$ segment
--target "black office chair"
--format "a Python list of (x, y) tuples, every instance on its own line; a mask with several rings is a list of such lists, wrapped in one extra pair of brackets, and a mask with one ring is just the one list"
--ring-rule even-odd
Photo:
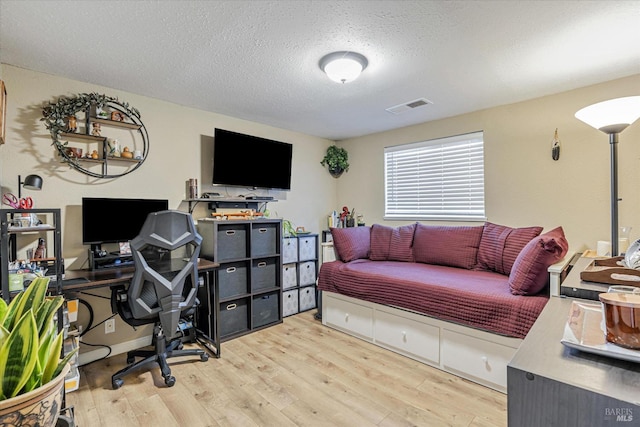
[[(182, 338), (181, 319), (192, 315), (195, 310), (198, 281), (197, 264), (202, 238), (197, 232), (191, 215), (182, 211), (168, 210), (149, 214), (138, 236), (132, 240), (130, 245), (134, 261), (135, 271), (131, 282), (128, 287), (113, 288), (111, 298), (113, 311), (119, 313), (123, 320), (133, 326), (155, 323), (153, 335), (154, 350), (136, 350), (128, 352), (126, 361), (129, 365), (112, 376), (112, 385), (115, 390), (123, 385), (122, 377), (157, 363), (160, 367), (166, 385), (170, 387), (176, 383), (167, 362), (167, 358), (192, 355), (198, 355), (203, 362), (208, 359), (209, 354), (200, 349), (183, 349)], [(143, 357), (142, 361), (135, 362), (135, 357)]]

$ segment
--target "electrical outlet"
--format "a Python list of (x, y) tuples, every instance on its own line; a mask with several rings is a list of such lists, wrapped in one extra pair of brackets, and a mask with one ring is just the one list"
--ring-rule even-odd
[(105, 334), (107, 334), (115, 332), (115, 319), (109, 319), (105, 321)]

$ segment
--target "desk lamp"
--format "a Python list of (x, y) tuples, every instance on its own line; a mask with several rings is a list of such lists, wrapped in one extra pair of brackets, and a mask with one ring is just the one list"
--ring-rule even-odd
[(640, 117), (640, 96), (630, 96), (621, 98), (613, 99), (597, 103), (586, 107), (575, 113), (575, 117), (589, 125), (609, 135), (610, 150), (611, 178), (611, 254), (613, 257), (618, 256), (618, 249), (619, 245), (618, 236), (618, 203), (620, 199), (618, 198), (617, 167), (617, 154), (618, 134), (620, 133)]
[(38, 175), (32, 175), (27, 175), (23, 182), (20, 175), (18, 177), (19, 184), (18, 189), (18, 199), (22, 198), (21, 197), (21, 188), (24, 186), (25, 189), (36, 190), (41, 190), (42, 188), (43, 182), (42, 178)]

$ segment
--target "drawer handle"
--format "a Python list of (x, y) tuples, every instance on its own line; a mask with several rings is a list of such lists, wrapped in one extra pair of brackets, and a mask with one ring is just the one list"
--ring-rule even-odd
[(234, 273), (236, 271), (236, 267), (230, 267), (226, 269), (226, 272), (229, 273)]
[(482, 356), (481, 359), (484, 364), (488, 364), (488, 357), (486, 356)]
[(231, 303), (226, 306), (226, 310), (233, 310), (237, 308), (237, 304), (235, 303)]
[(226, 233), (226, 235), (230, 236), (235, 235), (235, 230), (227, 230)]
[(403, 342), (405, 342), (406, 344), (407, 340), (407, 335), (406, 331), (402, 331), (402, 338)]
[(267, 231), (267, 229), (265, 228), (261, 228), (257, 231), (259, 231), (259, 233), (266, 233)]
[(259, 262), (257, 265), (257, 267), (261, 268), (267, 266), (267, 262)]
[(346, 313), (345, 316), (345, 322), (348, 322), (349, 320), (349, 313)]
[(308, 265), (306, 267), (307, 269), (311, 269), (309, 268), (312, 266)]

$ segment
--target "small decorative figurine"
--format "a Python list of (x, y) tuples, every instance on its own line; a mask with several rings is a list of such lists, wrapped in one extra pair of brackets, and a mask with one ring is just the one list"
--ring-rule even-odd
[(130, 151), (128, 147), (124, 147), (124, 148), (121, 154), (121, 157), (131, 159), (133, 158), (133, 152)]
[(120, 157), (121, 155), (119, 141), (116, 139), (108, 139), (107, 143), (108, 145), (109, 151), (109, 155), (115, 157)]
[(93, 127), (91, 134), (92, 136), (96, 136), (99, 137), (101, 133), (101, 127), (100, 123), (92, 123), (92, 127)]
[(68, 120), (67, 132), (71, 133), (75, 133), (77, 130), (77, 120), (75, 116), (70, 116), (66, 119)]
[(112, 113), (111, 111), (111, 120), (116, 121), (124, 121), (124, 115), (121, 113), (117, 111), (113, 111)]
[(98, 159), (99, 157), (98, 151), (97, 150), (93, 150), (92, 155), (91, 153), (91, 158), (94, 159)]
[(41, 259), (45, 258), (46, 249), (45, 246), (45, 242), (44, 238), (39, 238), (38, 241), (38, 245), (33, 255), (34, 259)]

